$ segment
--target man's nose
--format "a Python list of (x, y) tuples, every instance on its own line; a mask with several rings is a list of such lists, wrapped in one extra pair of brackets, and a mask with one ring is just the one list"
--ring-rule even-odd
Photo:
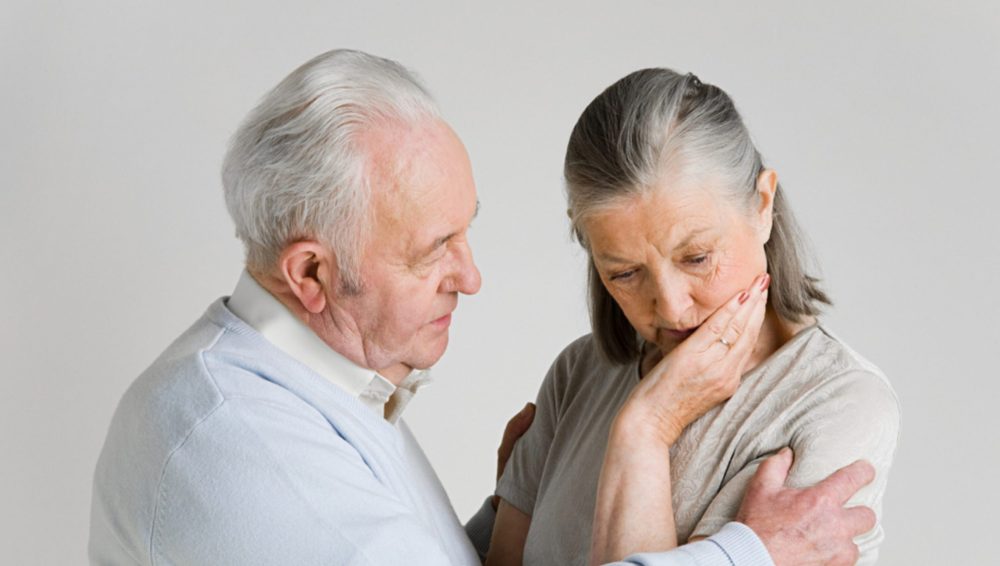
[(445, 289), (446, 292), (458, 292), (464, 294), (471, 295), (477, 293), (481, 286), (481, 275), (473, 259), (471, 248), (467, 243), (458, 250), (454, 270), (446, 282)]

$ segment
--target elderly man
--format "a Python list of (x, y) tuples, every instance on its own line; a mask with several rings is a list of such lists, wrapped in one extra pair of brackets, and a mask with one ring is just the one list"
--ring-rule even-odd
[[(469, 161), (462, 143), (442, 119), (424, 89), (399, 64), (355, 51), (331, 51), (310, 61), (289, 75), (253, 110), (236, 133), (223, 167), (226, 202), (246, 251), (246, 269), (231, 296), (217, 301), (130, 386), (115, 413), (95, 475), (89, 557), (96, 564), (480, 564), (489, 544), (492, 509), (487, 505), (463, 530), (438, 479), (400, 415), (427, 378), (424, 371), (443, 355), (458, 295), (478, 292), (480, 280), (466, 236), (478, 205)], [(671, 551), (631, 557), (632, 564), (769, 564), (768, 549), (776, 562), (814, 563), (850, 555), (850, 536), (864, 530), (839, 507), (865, 480), (863, 468), (848, 470), (809, 490), (791, 490), (780, 485), (791, 459), (786, 453), (763, 465), (742, 512), (745, 524), (733, 523), (713, 538)], [(652, 442), (645, 450), (666, 450)]]

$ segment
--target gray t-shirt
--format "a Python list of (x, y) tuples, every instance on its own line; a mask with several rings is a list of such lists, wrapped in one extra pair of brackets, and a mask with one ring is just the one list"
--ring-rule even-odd
[[(671, 450), (673, 503), (679, 544), (694, 536), (710, 536), (736, 515), (747, 485), (762, 460), (787, 445), (794, 449), (795, 457), (788, 484), (801, 487), (817, 483), (835, 470), (859, 459), (867, 459), (877, 470), (876, 480), (857, 494), (849, 503), (869, 506), (881, 517), (881, 502), (898, 436), (899, 412), (897, 397), (881, 371), (819, 325), (802, 330), (768, 359), (745, 376), (735, 395), (688, 426)], [(598, 481), (611, 423), (639, 378), (637, 363), (616, 366), (603, 359), (591, 335), (573, 341), (555, 360), (540, 389), (534, 423), (517, 444), (496, 493), (532, 518), (523, 556), (525, 565), (586, 564)], [(859, 564), (874, 564), (884, 534), (880, 525), (856, 540), (862, 552)]]

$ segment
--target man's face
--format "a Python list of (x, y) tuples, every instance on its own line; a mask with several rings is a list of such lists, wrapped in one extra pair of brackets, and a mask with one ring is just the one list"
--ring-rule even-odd
[(473, 294), (480, 290), (481, 278), (472, 256), (466, 233), (478, 207), (469, 159), (461, 142), (450, 128), (441, 121), (428, 121), (417, 125), (386, 125), (365, 134), (361, 140), (371, 156), (368, 173), (372, 189), (373, 224), (361, 262), (361, 292), (352, 296), (340, 296), (333, 300), (351, 317), (361, 339), (367, 364), (390, 379), (406, 375), (412, 368), (425, 369), (438, 361), (446, 349), (451, 316), (457, 305), (458, 293)]

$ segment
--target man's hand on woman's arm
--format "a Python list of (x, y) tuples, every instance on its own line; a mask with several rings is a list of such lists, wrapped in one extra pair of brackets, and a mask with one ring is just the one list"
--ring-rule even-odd
[(815, 486), (798, 490), (784, 485), (793, 459), (792, 450), (785, 448), (761, 464), (749, 486), (736, 519), (751, 528), (763, 542), (776, 566), (797, 565), (852, 565), (858, 560), (858, 549), (852, 539), (871, 530), (876, 524), (875, 512), (866, 507), (844, 507), (845, 503), (860, 489), (875, 478), (875, 470), (868, 462), (858, 461), (835, 472)]

